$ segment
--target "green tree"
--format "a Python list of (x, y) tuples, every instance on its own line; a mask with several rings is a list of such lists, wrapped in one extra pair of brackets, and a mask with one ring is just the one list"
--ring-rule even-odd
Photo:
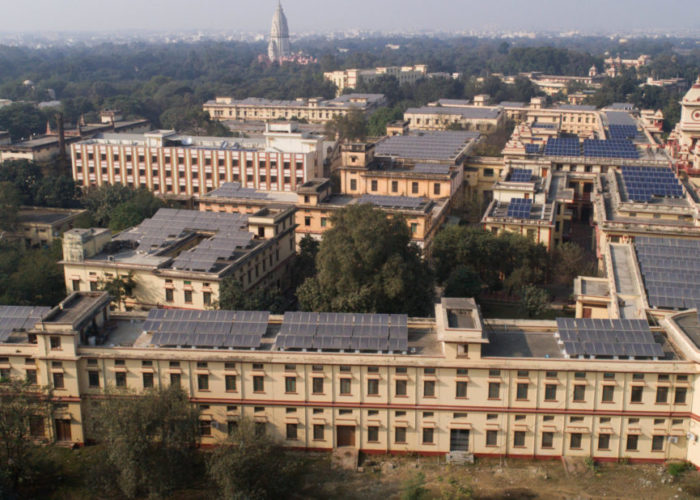
[(444, 294), (445, 297), (478, 297), (481, 291), (481, 283), (479, 274), (469, 267), (464, 265), (460, 265), (454, 269), (446, 280)]
[(100, 283), (100, 289), (108, 292), (112, 298), (112, 301), (118, 309), (126, 307), (126, 298), (131, 297), (136, 286), (136, 283), (133, 278), (133, 273), (130, 272), (126, 275), (113, 277), (112, 279), (106, 280)]
[(596, 268), (594, 258), (586, 253), (584, 249), (575, 243), (571, 242), (565, 242), (557, 247), (554, 251), (553, 259), (554, 259), (553, 273), (557, 282), (564, 284), (570, 284), (577, 276), (584, 275), (596, 275)]
[(257, 500), (288, 498), (295, 496), (298, 492), (304, 466), (303, 462), (286, 450), (274, 439), (269, 434), (256, 432), (255, 423), (245, 419), (238, 422), (237, 427), (227, 440), (213, 451), (209, 457), (207, 467), (209, 475), (217, 487), (222, 498), (226, 500), (240, 500), (244, 499)]
[(300, 249), (296, 256), (295, 262), (292, 268), (292, 285), (295, 288), (302, 284), (306, 279), (313, 276), (316, 272), (315, 261), (317, 255), (320, 247), (320, 241), (307, 234), (300, 240), (299, 245)]
[(386, 213), (367, 204), (346, 207), (335, 213), (331, 219), (332, 228), (324, 233), (316, 261), (317, 272), (315, 276), (306, 280), (297, 290), (297, 295), (303, 309), (318, 311), (401, 313), (418, 316), (431, 314), (433, 293), (433, 278), (429, 266), (421, 258), (419, 248), (411, 242), (410, 232), (403, 217), (389, 217)]
[(324, 127), (324, 131), (327, 137), (332, 138), (338, 137), (341, 140), (361, 140), (365, 138), (367, 134), (367, 121), (365, 115), (359, 110), (353, 109), (343, 116), (339, 115), (327, 122)]
[(95, 469), (89, 474), (93, 487), (109, 493), (117, 492), (127, 498), (135, 498), (140, 496), (161, 497), (177, 487), (188, 484), (196, 470), (195, 450), (199, 438), (197, 409), (189, 400), (188, 395), (178, 386), (171, 385), (166, 389), (152, 390), (142, 395), (133, 395), (114, 392), (91, 407), (87, 420), (87, 427), (91, 436), (103, 443), (104, 456), (94, 464)]
[(276, 314), (284, 312), (284, 307), (286, 302), (284, 297), (278, 289), (272, 288), (262, 288), (258, 287), (252, 290), (244, 291), (242, 284), (232, 275), (228, 275), (221, 281), (219, 293), (219, 300), (214, 304), (216, 308), (224, 310), (268, 310)]
[(28, 139), (34, 134), (40, 133), (45, 130), (46, 122), (46, 116), (32, 104), (28, 103), (14, 103), (0, 108), (0, 130), (7, 130), (10, 134), (12, 141), (18, 141), (24, 139)]
[(36, 465), (36, 446), (31, 433), (31, 421), (41, 421), (44, 425), (49, 415), (50, 406), (44, 398), (39, 397), (39, 390), (27, 382), (12, 379), (0, 381), (0, 495), (4, 498), (13, 498), (21, 484), (32, 480), (32, 475)]
[(145, 188), (140, 188), (134, 192), (132, 197), (127, 201), (122, 202), (117, 205), (112, 212), (110, 217), (109, 228), (115, 231), (120, 231), (138, 225), (146, 218), (152, 217), (160, 208), (164, 207), (164, 202), (155, 196)]
[(404, 111), (403, 107), (399, 105), (392, 107), (382, 107), (375, 111), (368, 119), (367, 132), (370, 137), (378, 137), (386, 135), (386, 128), (389, 123), (402, 119)]
[(521, 296), (520, 307), (523, 312), (530, 318), (537, 317), (543, 314), (549, 308), (549, 296), (545, 290), (534, 285), (526, 285), (523, 289)]
[(0, 170), (0, 182), (10, 182), (16, 187), (20, 196), (20, 204), (31, 205), (35, 204), (35, 198), (43, 177), (41, 169), (36, 163), (25, 160), (10, 160), (2, 163)]
[(0, 182), (0, 230), (11, 231), (15, 231), (18, 220), (18, 213), (20, 205), (20, 195), (15, 185), (9, 182)]

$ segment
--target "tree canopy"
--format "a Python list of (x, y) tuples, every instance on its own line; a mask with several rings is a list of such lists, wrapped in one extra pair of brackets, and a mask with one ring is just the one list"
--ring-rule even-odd
[(430, 268), (422, 259), (418, 247), (411, 242), (410, 232), (403, 217), (392, 217), (370, 205), (365, 204), (347, 207), (336, 212), (331, 218), (332, 228), (324, 233), (316, 261), (317, 274), (307, 280), (296, 290), (302, 309), (318, 311), (399, 313), (417, 316), (432, 314), (433, 280)]

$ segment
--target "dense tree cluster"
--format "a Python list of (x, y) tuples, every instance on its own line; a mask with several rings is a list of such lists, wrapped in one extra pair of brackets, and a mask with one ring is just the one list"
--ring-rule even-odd
[(348, 207), (335, 213), (331, 218), (332, 228), (325, 232), (316, 258), (317, 273), (306, 281), (296, 290), (302, 309), (318, 311), (357, 312), (405, 313), (415, 316), (429, 315), (432, 309), (433, 279), (429, 266), (421, 258), (419, 249), (412, 243), (409, 229), (403, 217), (390, 217), (384, 212), (366, 204)]
[(152, 216), (161, 208), (165, 206), (162, 200), (154, 196), (152, 192), (145, 188), (133, 189), (119, 184), (88, 188), (84, 191), (81, 198), (82, 205), (88, 211), (87, 216), (78, 221), (82, 227), (108, 227), (114, 231), (118, 231), (137, 225), (145, 219)]
[(65, 297), (65, 288), (63, 270), (57, 263), (61, 256), (60, 240), (56, 241), (52, 247), (47, 249), (25, 249), (23, 242), (12, 242), (0, 240), (0, 304), (13, 305), (33, 305), (54, 306)]

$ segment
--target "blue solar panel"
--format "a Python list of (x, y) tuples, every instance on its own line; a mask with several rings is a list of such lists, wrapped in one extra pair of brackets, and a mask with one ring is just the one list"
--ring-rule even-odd
[(578, 137), (567, 137), (565, 138), (549, 138), (544, 149), (544, 154), (550, 156), (581, 156), (581, 146)]
[(632, 159), (636, 159), (639, 157), (638, 152), (634, 144), (630, 141), (626, 139), (612, 139), (608, 140), (586, 139), (583, 143), (583, 152), (584, 156), (593, 157), (619, 158)]
[(670, 168), (659, 167), (623, 166), (621, 170), (625, 189), (629, 200), (640, 202), (649, 202), (654, 197), (671, 197), (680, 198), (684, 196), (683, 188), (673, 172)]
[(608, 139), (634, 139), (638, 135), (638, 131), (636, 126), (632, 125), (619, 125), (611, 124), (608, 128)]
[(525, 149), (527, 154), (536, 154), (540, 153), (541, 149), (541, 145), (537, 144), (525, 144)]
[(530, 199), (515, 198), (510, 200), (507, 210), (507, 216), (510, 217), (525, 219), (529, 219), (531, 211), (532, 205), (532, 200)]
[(516, 168), (512, 170), (510, 177), (510, 181), (515, 182), (530, 182), (532, 178), (532, 170)]

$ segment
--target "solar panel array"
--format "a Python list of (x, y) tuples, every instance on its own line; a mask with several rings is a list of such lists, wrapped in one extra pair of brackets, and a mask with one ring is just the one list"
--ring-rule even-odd
[(682, 186), (671, 169), (666, 167), (623, 166), (621, 169), (625, 189), (626, 189), (628, 199), (639, 202), (648, 202), (654, 197), (669, 197), (682, 198), (684, 195)]
[(510, 180), (512, 182), (530, 182), (532, 179), (532, 170), (528, 169), (515, 168), (511, 171)]
[(578, 137), (567, 137), (565, 138), (549, 138), (544, 149), (544, 155), (553, 156), (581, 156), (581, 146)]
[(389, 156), (407, 159), (434, 160), (452, 160), (460, 154), (471, 140), (478, 137), (479, 133), (456, 131), (436, 131), (434, 132), (424, 132), (420, 135), (409, 135), (393, 136), (377, 144), (375, 151), (375, 156)]
[(554, 129), (557, 127), (555, 123), (549, 123), (539, 122), (536, 121), (532, 123), (531, 127), (536, 128)]
[(525, 144), (525, 149), (527, 154), (536, 154), (540, 153), (542, 148), (540, 144)]
[(507, 211), (507, 216), (510, 217), (525, 219), (529, 219), (531, 217), (532, 199), (514, 198), (510, 200)]
[(592, 157), (618, 158), (633, 159), (637, 159), (639, 154), (634, 144), (627, 139), (613, 139), (607, 140), (585, 139), (583, 143), (583, 156)]
[(428, 202), (429, 200), (421, 198), (402, 196), (391, 196), (373, 195), (365, 194), (360, 197), (357, 204), (371, 204), (378, 207), (395, 209), (412, 210), (418, 210)]
[(622, 125), (610, 124), (608, 128), (608, 139), (627, 139), (631, 140), (635, 139), (638, 133), (637, 127), (634, 125)]
[(443, 164), (416, 164), (413, 169), (413, 172), (423, 174), (449, 175), (451, 166)]
[(138, 226), (119, 234), (115, 239), (138, 242), (137, 252), (148, 254), (159, 251), (193, 233), (199, 232), (214, 233), (213, 235), (176, 257), (172, 264), (172, 269), (208, 272), (213, 271), (217, 265), (224, 264), (235, 256), (236, 251), (249, 246), (253, 236), (247, 229), (248, 215), (244, 214), (205, 212), (164, 208), (159, 210), (153, 217), (144, 221)]
[(571, 356), (611, 356), (643, 358), (664, 357), (662, 346), (655, 342), (647, 321), (634, 319), (619, 319), (557, 318), (558, 334), (566, 353)]
[(25, 331), (30, 329), (50, 311), (50, 307), (18, 306), (0, 306), (0, 342), (5, 342), (13, 332), (20, 331)]
[(634, 244), (640, 269), (646, 289), (649, 304), (653, 307), (661, 307), (679, 309), (699, 308), (700, 304), (700, 241), (669, 238), (637, 237)]
[(269, 195), (263, 192), (259, 192), (252, 188), (242, 187), (240, 183), (236, 182), (225, 182), (218, 188), (206, 194), (205, 197), (237, 198), (252, 199), (267, 199)]
[(249, 349), (259, 347), (261, 339), (268, 327), (269, 311), (240, 311), (151, 309), (142, 329), (152, 334), (151, 345), (164, 346), (219, 348), (242, 348)]
[(276, 343), (277, 348), (283, 349), (370, 351), (382, 351), (405, 352), (408, 348), (408, 337), (407, 316), (398, 314), (319, 313), (305, 312), (286, 312)]

